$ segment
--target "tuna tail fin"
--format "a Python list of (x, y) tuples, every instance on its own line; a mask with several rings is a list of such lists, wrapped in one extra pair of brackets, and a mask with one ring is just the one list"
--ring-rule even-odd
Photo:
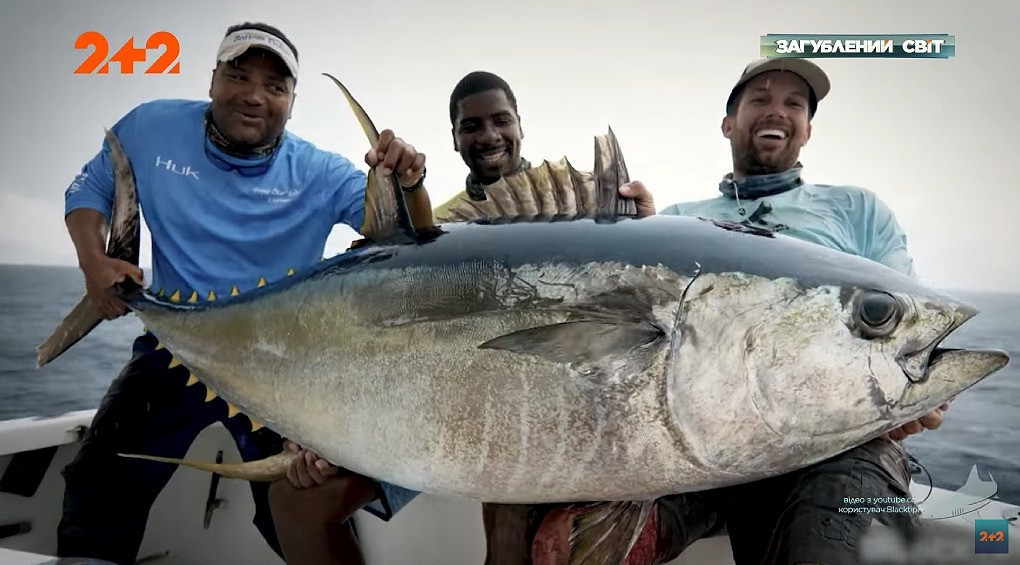
[(571, 565), (603, 565), (624, 563), (644, 529), (654, 507), (654, 501), (642, 501), (640, 502), (613, 502), (600, 504), (594, 509), (584, 513), (575, 518), (570, 536), (571, 554), (570, 561)]
[[(569, 554), (569, 565), (607, 565), (624, 563), (640, 541), (643, 550), (649, 531), (649, 519), (654, 508), (655, 501), (622, 501), (572, 505), (555, 508), (544, 518), (535, 535), (532, 551), (549, 552), (559, 555)], [(656, 537), (653, 533), (651, 541), (653, 546)]]
[(630, 180), (616, 134), (609, 128), (608, 133), (595, 138), (594, 170), (590, 172), (577, 171), (565, 157), (554, 163), (545, 160), (541, 165), (507, 176), (484, 188), (486, 199), (481, 201), (463, 198), (451, 205), (439, 219), (443, 221), (512, 220), (562, 217), (611, 219), (620, 216), (636, 216), (636, 204), (632, 198), (620, 197), (618, 188)]
[(258, 482), (268, 482), (286, 477), (287, 471), (297, 454), (289, 451), (285, 451), (279, 454), (263, 459), (240, 463), (219, 463), (145, 455), (118, 453), (121, 457), (145, 460), (180, 465), (214, 473), (229, 478)]
[[(385, 240), (402, 233), (413, 237), (415, 231), (406, 201), (395, 172), (385, 177), (378, 172), (377, 167), (371, 167), (368, 172), (365, 194), (365, 216), (360, 233), (367, 239), (374, 241)], [(340, 88), (357, 118), (372, 147), (376, 146), (380, 137), (377, 129), (364, 109), (339, 80), (327, 73), (322, 73)]]
[[(140, 249), (140, 221), (133, 172), (128, 158), (115, 134), (106, 128), (105, 135), (108, 144), (114, 179), (114, 200), (106, 253), (110, 257), (126, 261), (137, 266), (139, 262)], [(85, 295), (61, 322), (48, 339), (36, 348), (37, 356), (37, 367), (41, 367), (56, 358), (83, 338), (102, 322), (102, 318)], [(128, 278), (117, 286), (118, 292), (125, 296), (140, 287), (132, 279)]]

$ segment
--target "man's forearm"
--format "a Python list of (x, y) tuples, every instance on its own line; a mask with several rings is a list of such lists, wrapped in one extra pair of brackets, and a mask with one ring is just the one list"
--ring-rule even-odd
[(99, 257), (105, 256), (105, 217), (96, 210), (82, 208), (72, 211), (65, 219), (65, 223), (72, 241), (75, 247), (80, 268)]

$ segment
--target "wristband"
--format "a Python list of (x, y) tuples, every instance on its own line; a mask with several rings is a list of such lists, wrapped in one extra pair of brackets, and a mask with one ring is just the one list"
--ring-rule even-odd
[(423, 168), (422, 174), (418, 180), (415, 184), (409, 187), (405, 187), (401, 185), (401, 189), (406, 192), (411, 193), (415, 191), (423, 185), (423, 182), (426, 176), (427, 168)]

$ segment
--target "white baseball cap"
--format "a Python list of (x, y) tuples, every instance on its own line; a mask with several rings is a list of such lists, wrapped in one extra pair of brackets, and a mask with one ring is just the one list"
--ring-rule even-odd
[(227, 35), (220, 44), (217, 55), (217, 61), (224, 62), (230, 61), (238, 57), (251, 48), (259, 48), (268, 50), (277, 55), (284, 63), (296, 82), (298, 75), (298, 62), (295, 53), (280, 37), (258, 29), (246, 28), (237, 30)]

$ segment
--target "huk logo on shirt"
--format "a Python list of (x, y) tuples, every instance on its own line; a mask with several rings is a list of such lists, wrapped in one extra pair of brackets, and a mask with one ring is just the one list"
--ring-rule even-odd
[(181, 165), (175, 162), (171, 159), (164, 159), (157, 155), (156, 160), (156, 168), (164, 168), (168, 171), (175, 173), (179, 175), (192, 177), (197, 180), (199, 180), (198, 171), (191, 168), (190, 165)]
[(82, 172), (75, 176), (75, 178), (66, 191), (67, 195), (73, 194), (79, 191), (88, 177), (88, 172)]

